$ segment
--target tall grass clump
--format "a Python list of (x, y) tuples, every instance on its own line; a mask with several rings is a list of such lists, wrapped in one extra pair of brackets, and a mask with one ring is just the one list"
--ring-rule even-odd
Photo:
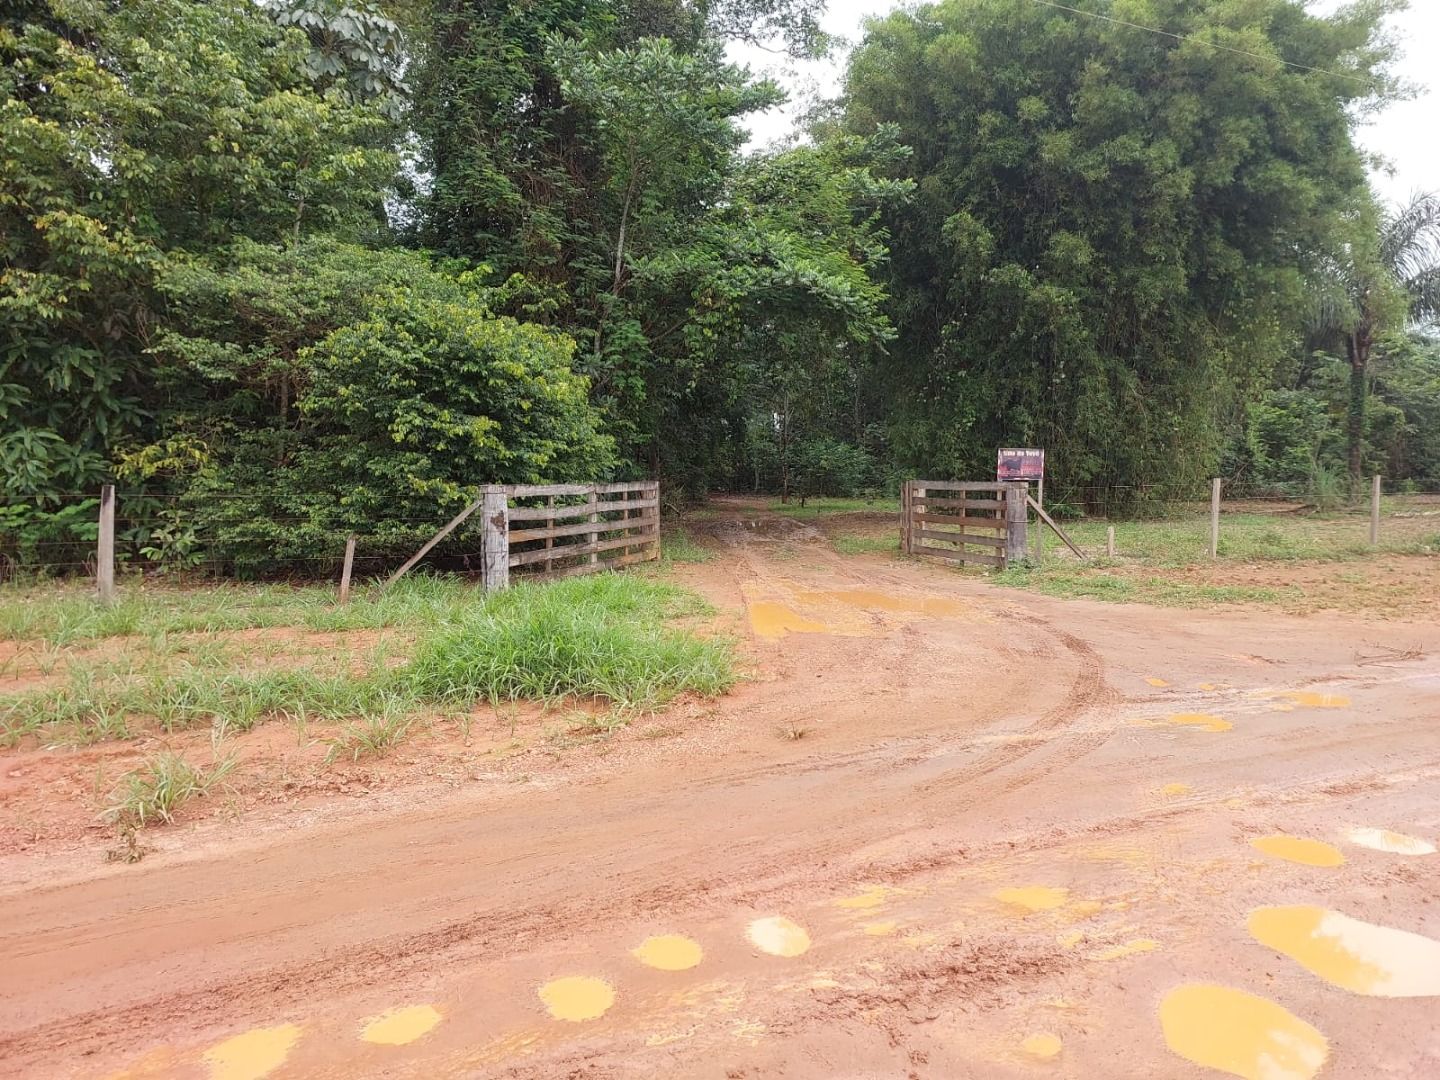
[(664, 626), (665, 618), (701, 612), (696, 596), (662, 582), (639, 575), (600, 574), (544, 585), (523, 584), (491, 598), (481, 610), (423, 642), (400, 678), (415, 694), (432, 700), (461, 703), (532, 698), (552, 700), (568, 695), (601, 697), (623, 708), (651, 708), (686, 690), (711, 695), (723, 692), (735, 681), (732, 646), (726, 641), (707, 639)]
[(207, 795), (235, 769), (236, 761), (232, 754), (221, 757), (208, 769), (196, 767), (175, 752), (165, 752), (145, 761), (143, 766), (123, 776), (111, 796), (111, 804), (103, 814), (111, 822), (141, 827), (159, 821), (170, 824), (176, 811), (191, 799)]

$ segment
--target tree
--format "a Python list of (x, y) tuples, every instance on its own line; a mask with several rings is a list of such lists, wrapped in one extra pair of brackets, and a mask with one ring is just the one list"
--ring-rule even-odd
[[(1384, 101), (1395, 89), (1384, 73), (1390, 51), (1379, 30), (1390, 3), (1357, 4), (1328, 19), (1311, 16), (1297, 0), (1149, 0), (1119, 23), (1019, 0), (949, 0), (873, 21), (847, 72), (845, 119), (854, 131), (891, 121), (914, 153), (906, 171), (916, 178), (916, 197), (886, 217), (893, 236), (889, 312), (901, 335), (884, 374), (893, 394), (892, 436), (902, 462), (964, 476), (988, 473), (996, 444), (1044, 445), (1064, 486), (1180, 484), (1209, 475), (1220, 451), (1227, 416), (1267, 382), (1275, 357), (1284, 354), (1304, 303), (1304, 278), (1336, 244), (1366, 179), (1364, 160), (1350, 136), (1354, 113)], [(1111, 9), (1080, 0), (1076, 6), (1098, 14)]]
[(1440, 316), (1440, 193), (1415, 194), (1407, 203), (1379, 211), (1378, 223), (1370, 212), (1361, 217), (1362, 236), (1346, 246), (1323, 268), (1321, 301), (1316, 327), (1322, 339), (1337, 335), (1342, 338), (1350, 373), (1346, 432), (1347, 466), (1352, 492), (1358, 492), (1363, 484), (1365, 440), (1372, 353), (1377, 338), (1388, 330), (1430, 322)]
[(0, 413), (7, 434), (0, 444), (0, 485), (11, 498), (90, 489), (107, 473), (116, 446), (158, 435), (169, 395), (160, 391), (150, 349), (167, 320), (156, 280), (177, 257), (201, 256), (244, 237), (267, 242), (292, 241), (318, 229), (354, 235), (377, 232), (383, 221), (382, 199), (395, 165), (388, 122), (371, 108), (315, 92), (305, 71), (306, 40), (297, 31), (282, 31), (248, 0), (199, 4), (175, 0), (140, 0), (122, 5), (52, 0), (0, 25), (0, 274)]

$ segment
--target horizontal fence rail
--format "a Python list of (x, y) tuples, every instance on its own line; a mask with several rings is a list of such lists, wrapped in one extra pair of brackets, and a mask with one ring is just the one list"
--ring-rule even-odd
[(1025, 483), (910, 480), (901, 485), (901, 548), (909, 554), (938, 558), (967, 565), (1003, 568), (1012, 560), (1024, 557), (1026, 528)]
[(597, 572), (660, 558), (660, 502), (658, 481), (641, 481), (632, 483), (540, 485), (511, 486), (505, 489), (507, 529), (507, 569), (520, 569), (528, 576), (555, 578)]

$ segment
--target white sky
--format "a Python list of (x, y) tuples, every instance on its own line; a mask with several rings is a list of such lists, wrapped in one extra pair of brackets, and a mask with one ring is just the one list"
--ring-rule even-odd
[[(1392, 18), (1392, 29), (1398, 32), (1404, 54), (1396, 66), (1397, 73), (1422, 91), (1416, 99), (1394, 105), (1360, 131), (1360, 142), (1367, 150), (1388, 160), (1394, 175), (1381, 171), (1373, 176), (1375, 187), (1386, 200), (1399, 201), (1415, 191), (1440, 189), (1440, 92), (1440, 79), (1434, 58), (1440, 53), (1440, 0), (1410, 0), (1411, 10)], [(825, 62), (794, 63), (759, 49), (731, 46), (731, 60), (748, 64), (757, 74), (770, 74), (792, 92), (790, 104), (749, 118), (753, 144), (760, 145), (791, 133), (799, 97), (817, 92), (829, 96), (838, 93), (844, 55), (840, 53)], [(823, 24), (826, 30), (854, 42), (861, 37), (861, 20), (866, 16), (882, 14), (902, 5), (896, 0), (830, 0)], [(1311, 0), (1318, 14), (1339, 8), (1343, 0)]]

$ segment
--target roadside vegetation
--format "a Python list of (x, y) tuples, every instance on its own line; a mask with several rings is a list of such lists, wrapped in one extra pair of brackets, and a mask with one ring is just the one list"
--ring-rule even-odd
[[(105, 610), (78, 590), (59, 596), (53, 588), (8, 591), (0, 601), (0, 624), (8, 644), (0, 679), (41, 684), (0, 696), (0, 746), (79, 745), (208, 730), (217, 744), (270, 721), (289, 722), (302, 732), (319, 727), (331, 762), (384, 755), (417, 730), (445, 718), (467, 730), (472, 710), (530, 700), (559, 708), (567, 699), (601, 708), (607, 731), (684, 693), (718, 695), (736, 680), (732, 642), (699, 632), (710, 611), (702, 599), (649, 573), (595, 574), (548, 584), (524, 583), (491, 596), (461, 582), (421, 577), (400, 582), (389, 594), (336, 606), (332, 590), (287, 587), (187, 589), (136, 587), (116, 608)], [(141, 825), (168, 820), (178, 806), (224, 781), (236, 765), (217, 751), (217, 765), (203, 772), (167, 751), (125, 776), (108, 806), (110, 819)], [(342, 632), (378, 630), (390, 636), (362, 635), (362, 644), (346, 647)], [(279, 632), (267, 640), (253, 630)]]

